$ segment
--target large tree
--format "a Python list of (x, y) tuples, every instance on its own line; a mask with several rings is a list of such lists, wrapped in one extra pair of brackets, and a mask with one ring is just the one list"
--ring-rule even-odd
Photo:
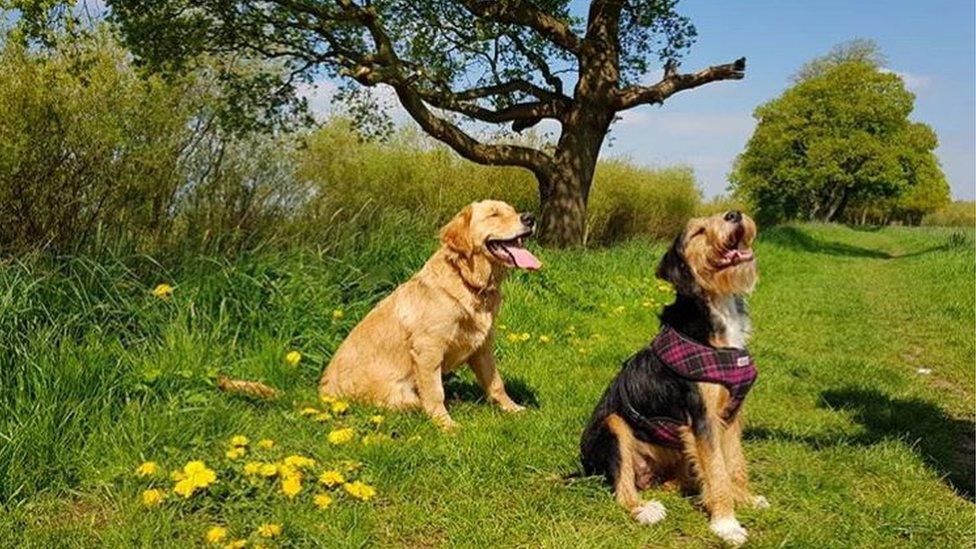
[[(927, 125), (909, 120), (915, 96), (906, 89), (901, 77), (880, 67), (883, 60), (871, 42), (858, 41), (840, 46), (826, 56), (811, 61), (796, 75), (796, 83), (779, 97), (757, 108), (755, 114), (758, 124), (744, 151), (737, 160), (731, 178), (734, 195), (751, 203), (761, 220), (771, 222), (799, 218), (826, 221), (844, 220), (849, 207), (861, 212), (878, 209), (889, 209), (902, 202), (901, 197), (914, 196), (911, 205), (916, 208), (922, 197), (948, 195), (947, 183), (933, 151), (937, 145), (936, 135)], [(926, 204), (939, 201), (926, 199)]]
[[(260, 96), (272, 118), (288, 108), (296, 83), (322, 75), (369, 88), (381, 84), (391, 86), (403, 107), (425, 132), (449, 145), (463, 157), (482, 164), (521, 166), (531, 171), (538, 179), (543, 240), (567, 246), (583, 241), (587, 200), (599, 151), (618, 112), (644, 105), (661, 103), (675, 93), (715, 81), (744, 77), (745, 59), (685, 74), (678, 71), (678, 60), (694, 40), (695, 30), (689, 20), (675, 12), (676, 0), (592, 0), (585, 20), (571, 15), (568, 1), (491, 0), (424, 1), (362, 0), (109, 0), (111, 11), (133, 51), (152, 66), (165, 69), (179, 68), (201, 54), (272, 60), (276, 72), (258, 78), (252, 70), (245, 79), (231, 71), (222, 75), (229, 88), (241, 91), (241, 109)], [(554, 147), (538, 148), (504, 139), (478, 139), (480, 125), (495, 125), (519, 132), (546, 119), (558, 121), (562, 130)], [(641, 84), (653, 61), (664, 66), (662, 79), (652, 84)], [(256, 93), (260, 86), (275, 90), (271, 95)]]

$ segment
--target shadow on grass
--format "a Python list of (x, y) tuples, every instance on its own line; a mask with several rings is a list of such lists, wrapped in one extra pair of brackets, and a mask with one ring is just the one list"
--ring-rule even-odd
[(920, 399), (896, 399), (872, 389), (846, 388), (821, 392), (821, 407), (851, 411), (855, 420), (865, 428), (865, 433), (853, 437), (841, 434), (833, 435), (807, 436), (797, 435), (784, 431), (765, 429), (746, 429), (745, 438), (755, 440), (775, 440), (800, 441), (816, 449), (840, 445), (873, 445), (890, 439), (900, 439), (909, 443), (927, 465), (944, 477), (944, 482), (961, 496), (973, 502), (976, 485), (976, 473), (974, 469), (974, 423), (968, 420), (953, 418), (936, 405)]
[(762, 237), (764, 241), (776, 244), (791, 249), (821, 254), (851, 257), (860, 257), (884, 259), (892, 259), (892, 255), (886, 252), (837, 242), (832, 242), (819, 240), (799, 229), (789, 226), (781, 226), (768, 231)]
[[(444, 377), (445, 398), (449, 401), (476, 402), (486, 402), (487, 398), (481, 386), (474, 380), (464, 378), (452, 373)], [(516, 377), (503, 378), (505, 387), (510, 397), (517, 403), (524, 406), (538, 408), (539, 404), (536, 393), (522, 378)]]
[[(775, 244), (790, 249), (819, 254), (846, 257), (872, 258), (877, 259), (899, 259), (919, 256), (935, 252), (951, 249), (954, 242), (951, 238), (947, 244), (927, 248), (913, 252), (907, 253), (892, 254), (884, 251), (837, 242), (820, 240), (795, 227), (786, 226), (772, 228), (763, 235), (763, 241)], [(870, 232), (865, 228), (861, 232)]]

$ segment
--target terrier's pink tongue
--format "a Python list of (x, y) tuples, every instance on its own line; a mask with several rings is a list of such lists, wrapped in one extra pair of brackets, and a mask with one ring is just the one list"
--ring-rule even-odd
[(516, 265), (521, 268), (531, 270), (538, 270), (542, 266), (540, 261), (530, 252), (527, 249), (519, 247), (506, 247), (506, 249), (512, 257)]

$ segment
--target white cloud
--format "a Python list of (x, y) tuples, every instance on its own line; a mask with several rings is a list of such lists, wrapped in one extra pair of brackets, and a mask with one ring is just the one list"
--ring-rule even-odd
[(881, 71), (887, 73), (894, 74), (898, 76), (904, 81), (906, 88), (916, 94), (929, 87), (932, 81), (931, 77), (924, 75), (920, 75), (886, 68), (882, 68)]

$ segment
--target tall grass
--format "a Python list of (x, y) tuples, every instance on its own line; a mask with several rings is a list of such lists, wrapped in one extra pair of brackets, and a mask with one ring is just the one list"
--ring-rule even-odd
[[(0, 419), (0, 504), (24, 501), (45, 490), (68, 490), (103, 463), (93, 463), (89, 457), (155, 446), (185, 447), (192, 443), (179, 432), (170, 433), (171, 440), (149, 440), (141, 433), (143, 421), (161, 422), (199, 406), (218, 405), (213, 383), (217, 373), (266, 381), (285, 390), (297, 386), (312, 387), (326, 355), (311, 355), (299, 370), (282, 369), (281, 354), (291, 347), (331, 354), (348, 326), (332, 318), (332, 310), (341, 309), (351, 318), (360, 318), (368, 307), (421, 264), (436, 242), (411, 227), (408, 219), (393, 217), (357, 239), (341, 239), (315, 250), (265, 251), (228, 258), (191, 257), (169, 270), (146, 256), (48, 257), (38, 254), (0, 265)], [(160, 300), (149, 292), (160, 282), (175, 285), (173, 297)], [(158, 417), (142, 418), (137, 411), (151, 408)]]
[[(538, 211), (537, 183), (531, 173), (519, 168), (481, 166), (464, 160), (445, 147), (414, 131), (402, 130), (387, 143), (361, 143), (345, 121), (337, 120), (308, 136), (306, 148), (299, 154), (297, 178), (313, 182), (318, 193), (308, 206), (311, 213), (298, 222), (315, 225), (327, 218), (344, 219), (349, 213), (371, 208), (380, 216), (393, 212), (407, 213), (416, 218), (431, 231), (471, 201), (489, 198), (505, 200), (521, 210)], [(701, 199), (691, 170), (686, 168), (647, 169), (623, 159), (599, 162), (589, 200), (587, 227), (587, 242), (603, 244), (636, 236), (659, 237), (672, 235), (694, 212)]]

